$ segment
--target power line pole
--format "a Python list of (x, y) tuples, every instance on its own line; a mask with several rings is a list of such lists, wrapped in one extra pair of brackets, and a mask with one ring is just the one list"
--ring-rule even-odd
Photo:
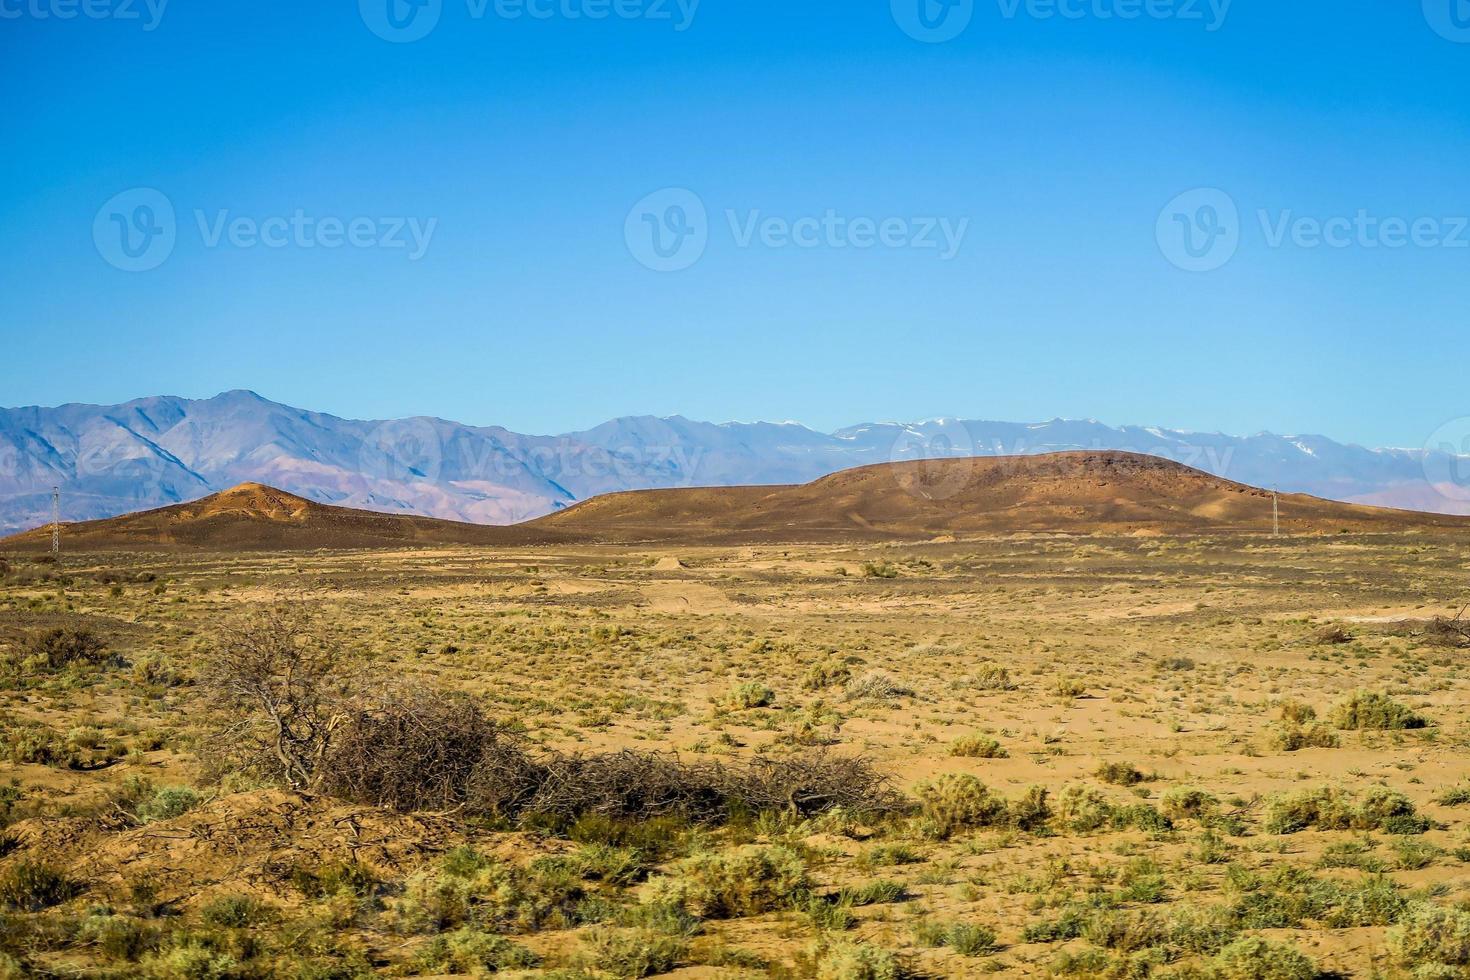
[(1273, 538), (1279, 538), (1280, 534), (1280, 516), (1279, 507), (1278, 492), (1274, 487), (1272, 492), (1273, 512)]
[(60, 494), (59, 487), (53, 487), (53, 511), (51, 551), (54, 558), (59, 558), (60, 553), (61, 531), (60, 500)]

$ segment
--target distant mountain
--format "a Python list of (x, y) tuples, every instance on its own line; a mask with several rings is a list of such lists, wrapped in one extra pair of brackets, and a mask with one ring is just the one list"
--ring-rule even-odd
[[(1470, 518), (1416, 513), (1328, 501), (1307, 495), (1283, 494), (1275, 501), (1269, 491), (1228, 480), (1154, 456), (1117, 452), (1080, 451), (1039, 455), (908, 461), (844, 470), (801, 486), (679, 489), (638, 491), (601, 496), (512, 530), (531, 537), (561, 535), (564, 541), (633, 544), (736, 544), (867, 539), (953, 539), (965, 535), (1029, 531), (1147, 535), (1208, 532), (1270, 533), (1278, 503), (1282, 530), (1293, 535), (1416, 530), (1462, 533), (1470, 528)], [(44, 543), (44, 528), (34, 536)]]
[[(1032, 424), (954, 420), (856, 425), (827, 435), (794, 423), (709, 423), (673, 418), (623, 417), (584, 432), (539, 437), (429, 418), (361, 422), (285, 406), (244, 390), (202, 400), (154, 396), (114, 406), (0, 409), (0, 532), (37, 526), (50, 520), (52, 486), (62, 487), (64, 520), (91, 520), (198, 499), (247, 481), (267, 484), (319, 503), (482, 524), (513, 523), (549, 514), (598, 494), (637, 489), (804, 483), (844, 469), (891, 461), (1039, 453), (1066, 450), (1122, 450), (1164, 457), (1219, 477), (1332, 499), (1449, 513), (1470, 513), (1470, 495), (1441, 493), (1426, 477), (1426, 453), (1418, 450), (1371, 450), (1316, 436), (1228, 436), (1061, 420)], [(1430, 472), (1454, 472), (1452, 458), (1430, 456)]]

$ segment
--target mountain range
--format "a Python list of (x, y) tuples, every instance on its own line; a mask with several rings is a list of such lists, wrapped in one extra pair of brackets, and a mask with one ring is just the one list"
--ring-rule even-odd
[(1420, 450), (1362, 448), (1318, 436), (1233, 436), (1059, 419), (1032, 424), (950, 419), (913, 423), (865, 423), (825, 434), (795, 423), (707, 423), (678, 418), (622, 417), (585, 431), (552, 436), (528, 435), (425, 417), (382, 421), (352, 420), (278, 404), (249, 391), (232, 391), (204, 400), (154, 396), (112, 406), (73, 405), (0, 409), (0, 534), (49, 522), (52, 487), (61, 487), (63, 520), (90, 520), (196, 500), (246, 481), (270, 485), (319, 503), (485, 524), (509, 524), (544, 516), (603, 493), (641, 489), (802, 484), (842, 470), (878, 463), (974, 456), (1022, 455), (1069, 450), (1119, 450), (1163, 457), (1229, 480), (1342, 501), (1452, 514), (1470, 514), (1465, 486), (1435, 481), (1467, 469), (1464, 457)]

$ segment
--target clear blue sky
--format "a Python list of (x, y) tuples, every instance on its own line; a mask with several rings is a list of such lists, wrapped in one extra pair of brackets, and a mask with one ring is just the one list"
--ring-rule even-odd
[[(1470, 414), (1464, 364), (1470, 336), (1470, 248), (1271, 245), (1258, 216), (1455, 219), (1470, 212), (1470, 35), (1421, 11), (1420, 0), (1235, 0), (1223, 22), (1111, 17), (1130, 0), (1071, 0), (1077, 20), (1008, 0), (977, 0), (967, 30), (943, 44), (911, 38), (886, 0), (703, 0), (689, 23), (669, 0), (671, 20), (569, 17), (607, 0), (547, 0), (551, 18), (472, 16), (480, 0), (443, 0), (436, 27), (420, 41), (390, 44), (367, 27), (388, 0), (173, 0), (152, 31), (145, 0), (133, 0), (142, 20), (41, 17), (69, 0), (0, 0), (0, 139), (0, 405), (117, 401), (146, 394), (205, 395), (244, 386), (277, 400), (357, 418), (428, 414), (534, 432), (570, 431), (623, 413), (802, 421), (815, 426), (947, 415), (1022, 420), (1064, 416), (1234, 432), (1317, 432), (1373, 445), (1418, 445), (1445, 420)], [(959, 253), (947, 261), (931, 249), (742, 246), (726, 215), (969, 220)], [(300, 212), (311, 217), (436, 220), (422, 258), (391, 248), (209, 245), (194, 212), (263, 221)], [(1221, 188), (1240, 211), (1239, 248), (1221, 269), (1187, 272), (1170, 262), (1157, 231), (1165, 204), (1191, 188)], [(636, 201), (667, 187), (692, 190), (707, 209), (707, 250), (689, 269), (659, 273), (638, 262), (624, 228)], [(128, 273), (104, 261), (93, 226), (110, 197), (137, 186), (160, 190), (177, 212), (176, 245), (157, 269)], [(643, 14), (655, 0), (616, 0)], [(1184, 220), (1205, 220), (1190, 197)]]

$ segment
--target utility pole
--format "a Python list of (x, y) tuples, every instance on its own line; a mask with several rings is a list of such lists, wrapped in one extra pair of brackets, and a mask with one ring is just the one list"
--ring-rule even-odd
[(60, 553), (61, 531), (60, 500), (60, 494), (59, 487), (53, 487), (52, 501), (53, 505), (52, 537), (51, 548), (53, 558), (59, 559)]
[(1280, 534), (1280, 518), (1278, 492), (1274, 487), (1272, 492), (1273, 512), (1273, 538), (1279, 538)]

